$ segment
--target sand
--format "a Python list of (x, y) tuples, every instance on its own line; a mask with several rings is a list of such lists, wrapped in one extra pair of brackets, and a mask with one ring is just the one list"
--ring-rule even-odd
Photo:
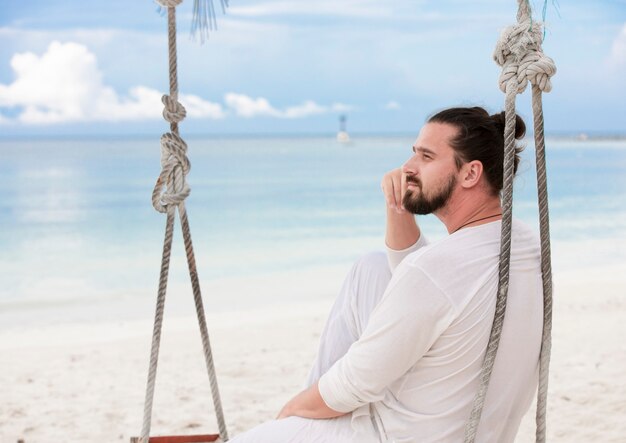
[[(25, 329), (13, 328), (0, 332), (0, 443), (12, 443), (23, 438), (26, 443), (127, 441), (140, 432), (152, 325), (151, 318), (99, 323), (86, 318), (82, 321)], [(626, 327), (626, 264), (587, 272), (573, 270), (555, 275), (555, 296), (553, 350), (550, 383), (548, 435), (550, 442), (626, 442)], [(233, 435), (275, 416), (283, 404), (300, 389), (316, 351), (317, 341), (332, 300), (324, 286), (320, 299), (290, 304), (283, 308), (271, 307), (208, 314), (209, 329), (228, 429)], [(188, 316), (166, 317), (154, 406), (152, 434), (213, 433), (217, 430), (195, 317)], [(534, 414), (531, 410), (522, 423), (517, 442), (532, 442), (534, 433)]]

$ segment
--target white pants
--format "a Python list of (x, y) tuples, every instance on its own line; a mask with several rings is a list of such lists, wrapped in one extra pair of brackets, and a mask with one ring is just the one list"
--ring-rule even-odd
[[(371, 312), (382, 296), (391, 277), (386, 256), (382, 251), (365, 255), (355, 263), (347, 277), (332, 309), (321, 337), (318, 353), (308, 377), (305, 388), (311, 386), (340, 358), (346, 353), (352, 343), (359, 338), (367, 323)], [(363, 442), (363, 437), (356, 437), (351, 427), (351, 413), (334, 419), (311, 419), (295, 417), (269, 421), (233, 438), (230, 443), (342, 443)]]

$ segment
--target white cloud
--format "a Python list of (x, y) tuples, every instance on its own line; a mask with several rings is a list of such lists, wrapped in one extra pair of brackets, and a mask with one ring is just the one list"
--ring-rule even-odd
[(401, 107), (399, 103), (395, 101), (389, 101), (389, 102), (385, 104), (384, 109), (389, 110), (399, 110)]
[(313, 101), (308, 100), (310, 101), (306, 101), (300, 105), (289, 107), (282, 113), (285, 118), (298, 118), (313, 115), (326, 113), (328, 110), (326, 107), (319, 105)]
[(625, 22), (619, 33), (613, 42), (612, 46), (609, 60), (609, 64), (613, 66), (619, 66), (626, 65), (626, 24)]
[(272, 106), (268, 99), (262, 97), (254, 98), (241, 94), (231, 92), (226, 94), (224, 100), (227, 106), (234, 111), (236, 115), (247, 118), (261, 116), (265, 116), (290, 119), (307, 117), (326, 113), (337, 112), (344, 112), (354, 107), (340, 103), (335, 103), (329, 106), (321, 105), (311, 100), (308, 100), (299, 105), (291, 106), (281, 110)]
[(244, 117), (267, 116), (279, 116), (280, 112), (271, 106), (271, 105), (267, 99), (261, 97), (254, 99), (246, 95), (234, 93), (227, 93), (224, 98), (226, 105), (235, 111), (236, 115)]
[[(0, 107), (21, 109), (15, 120), (24, 124), (51, 124), (67, 122), (106, 121), (121, 121), (151, 119), (160, 119), (162, 111), (161, 92), (142, 86), (132, 87), (127, 96), (120, 96), (112, 87), (105, 85), (94, 54), (84, 45), (72, 42), (64, 43), (53, 41), (43, 55), (39, 56), (31, 52), (19, 53), (13, 56), (10, 63), (15, 75), (15, 81), (9, 85), (0, 84)], [(180, 94), (181, 104), (188, 106), (188, 116), (193, 117), (222, 118), (224, 114), (221, 105), (206, 101), (197, 96)], [(10, 119), (4, 117), (5, 122)]]
[(187, 116), (191, 118), (203, 118), (218, 119), (226, 117), (226, 113), (223, 109), (221, 104), (207, 101), (196, 95), (186, 94), (180, 94), (179, 100), (184, 106), (187, 112)]
[[(161, 119), (163, 107), (161, 101), (162, 93), (146, 86), (136, 86), (130, 89), (126, 95), (119, 95), (114, 88), (105, 84), (95, 56), (86, 46), (75, 42), (61, 43), (54, 40), (41, 56), (28, 52), (14, 54), (10, 63), (16, 79), (8, 85), (0, 84), (0, 109), (17, 108), (16, 117), (11, 119), (0, 114), (0, 124), (20, 123), (28, 125), (37, 124), (53, 124), (71, 122), (107, 121), (111, 122), (156, 119)], [(261, 116), (290, 119), (300, 118), (332, 112), (345, 112), (353, 108), (349, 105), (337, 102), (327, 107), (309, 99), (301, 104), (278, 109), (271, 105), (268, 99), (261, 97), (256, 98), (232, 92), (224, 96), (225, 105), (208, 101), (196, 95), (180, 94), (179, 100), (186, 108), (188, 117), (218, 119), (223, 118), (230, 112), (238, 116), (247, 118)]]
[(343, 103), (333, 103), (330, 107), (331, 111), (334, 112), (347, 112), (351, 111), (355, 109), (354, 106), (345, 104)]

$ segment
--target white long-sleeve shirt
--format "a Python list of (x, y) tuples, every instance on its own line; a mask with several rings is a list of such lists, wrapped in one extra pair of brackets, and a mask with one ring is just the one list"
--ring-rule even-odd
[[(479, 383), (479, 375), (493, 320), (497, 288), (501, 221), (461, 230), (429, 245), (422, 239), (413, 247), (403, 251), (389, 251), (389, 262), (393, 269), (393, 276), (380, 302), (374, 310), (362, 335), (319, 381), (320, 392), (328, 407), (341, 412), (352, 412), (352, 425), (361, 435), (396, 443), (460, 442)], [(511, 273), (506, 313), (500, 344), (477, 435), (477, 442), (513, 442), (522, 417), (530, 406), (536, 388), (543, 316), (539, 243), (534, 233), (521, 222), (514, 220), (512, 234)]]

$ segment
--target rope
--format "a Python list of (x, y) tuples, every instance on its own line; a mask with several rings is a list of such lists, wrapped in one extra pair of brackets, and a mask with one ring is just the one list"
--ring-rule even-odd
[(158, 0), (161, 5), (168, 8), (168, 34), (170, 95), (163, 95), (162, 100), (164, 105), (163, 118), (170, 123), (171, 132), (164, 134), (161, 138), (161, 171), (152, 194), (153, 207), (159, 212), (167, 214), (162, 260), (152, 340), (150, 362), (144, 407), (144, 415), (140, 443), (148, 443), (151, 425), (152, 410), (165, 300), (176, 209), (178, 208), (197, 315), (201, 336), (204, 355), (221, 439), (227, 441), (228, 437), (222, 408), (204, 311), (191, 234), (184, 201), (191, 192), (185, 178), (191, 168), (187, 155), (187, 145), (179, 135), (178, 123), (186, 117), (186, 110), (178, 101), (177, 58), (176, 49), (176, 23), (175, 8), (183, 0)]
[(174, 224), (175, 210), (172, 206), (172, 210), (168, 211), (167, 218), (160, 276), (154, 325), (153, 330), (150, 361), (147, 385), (144, 404), (144, 412), (140, 443), (148, 443), (151, 424), (152, 410), (155, 384), (161, 332), (168, 275)]
[(540, 367), (536, 419), (537, 426), (536, 433), (536, 441), (543, 443), (546, 439), (546, 420), (547, 396), (551, 347), (552, 311), (552, 281), (551, 254), (549, 230), (549, 219), (545, 149), (541, 88), (533, 84), (532, 93), (537, 170), (537, 178), (541, 250), (541, 265), (543, 281), (544, 311), (544, 321), (540, 359)]
[(540, 227), (544, 312), (536, 419), (537, 426), (536, 439), (538, 443), (545, 443), (547, 393), (551, 344), (552, 286), (547, 191), (547, 180), (541, 94), (551, 90), (550, 78), (557, 72), (554, 62), (541, 51), (542, 36), (541, 24), (532, 22), (531, 8), (528, 0), (518, 0), (517, 24), (504, 29), (496, 47), (493, 58), (502, 68), (499, 84), (501, 90), (505, 93), (504, 176), (502, 199), (503, 208), (498, 289), (494, 319), (479, 379), (480, 383), (465, 430), (464, 443), (474, 443), (477, 432), (490, 378), (495, 360), (504, 321), (509, 281), (515, 148), (516, 96), (525, 90), (528, 82), (532, 84), (532, 95), (537, 166), (538, 196)]

